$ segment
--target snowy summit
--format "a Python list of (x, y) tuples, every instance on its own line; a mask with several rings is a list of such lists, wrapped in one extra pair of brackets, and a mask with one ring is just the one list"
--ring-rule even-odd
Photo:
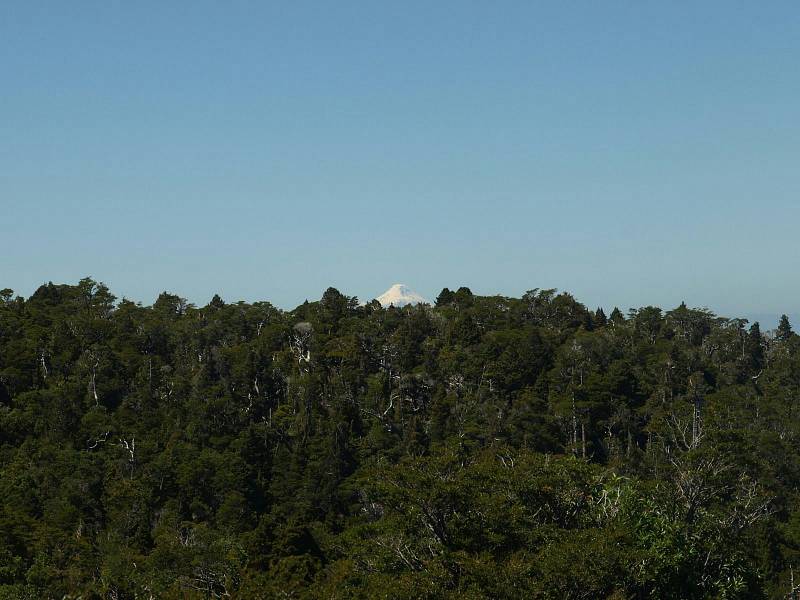
[(392, 306), (399, 307), (423, 303), (428, 303), (428, 300), (412, 290), (407, 286), (403, 284), (394, 284), (385, 292), (381, 295), (377, 297), (378, 302), (384, 307)]

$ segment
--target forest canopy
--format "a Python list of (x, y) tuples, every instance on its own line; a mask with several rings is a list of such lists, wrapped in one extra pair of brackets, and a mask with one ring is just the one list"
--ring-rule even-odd
[(443, 289), (435, 304), (384, 308), (329, 289), (317, 300), (285, 312), (266, 302), (226, 302), (217, 295), (202, 308), (165, 291), (150, 307), (115, 297), (105, 285), (88, 278), (75, 285), (44, 284), (27, 300), (8, 289), (0, 291), (0, 599), (69, 598), (97, 599), (194, 598), (788, 598), (800, 557), (800, 339), (785, 316), (773, 330), (698, 308), (590, 309), (564, 291), (533, 289), (519, 298), (474, 295), (468, 288)]

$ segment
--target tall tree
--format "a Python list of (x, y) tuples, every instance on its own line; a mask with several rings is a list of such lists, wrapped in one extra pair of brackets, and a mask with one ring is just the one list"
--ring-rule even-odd
[(780, 318), (778, 326), (776, 332), (776, 338), (780, 341), (786, 341), (793, 335), (793, 331), (788, 317), (785, 313)]

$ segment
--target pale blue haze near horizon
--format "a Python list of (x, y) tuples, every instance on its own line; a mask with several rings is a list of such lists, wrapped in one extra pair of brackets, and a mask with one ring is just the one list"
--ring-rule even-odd
[(800, 220), (800, 8), (796, 2), (227, 2), (6, 2), (0, 4), (0, 285), (28, 296), (44, 281), (75, 282), (87, 274), (108, 284), (116, 294), (149, 304), (165, 288), (203, 305), (216, 292), (229, 301), (266, 299), (285, 308), (320, 296), (328, 285), (368, 300), (400, 281), (432, 299), (443, 286), (469, 286), (475, 293), (518, 295), (533, 287), (566, 289), (590, 306), (704, 305), (724, 315), (761, 317), (800, 313), (797, 224)]

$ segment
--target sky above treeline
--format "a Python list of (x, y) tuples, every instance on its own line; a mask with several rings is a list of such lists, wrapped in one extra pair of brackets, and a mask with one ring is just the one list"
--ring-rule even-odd
[(328, 285), (367, 300), (400, 281), (432, 299), (442, 287), (469, 286), (475, 293), (519, 295), (534, 287), (567, 289), (590, 306), (706, 306), (722, 314), (764, 317), (800, 311), (799, 251), (796, 230), (800, 217), (800, 12), (795, 2), (498, 2), (134, 2), (11, 2), (0, 4), (0, 285), (29, 296), (44, 281), (75, 282), (87, 274), (108, 284), (117, 294), (149, 304), (165, 289), (203, 305), (216, 292), (228, 300), (267, 299), (285, 308), (319, 297)]

